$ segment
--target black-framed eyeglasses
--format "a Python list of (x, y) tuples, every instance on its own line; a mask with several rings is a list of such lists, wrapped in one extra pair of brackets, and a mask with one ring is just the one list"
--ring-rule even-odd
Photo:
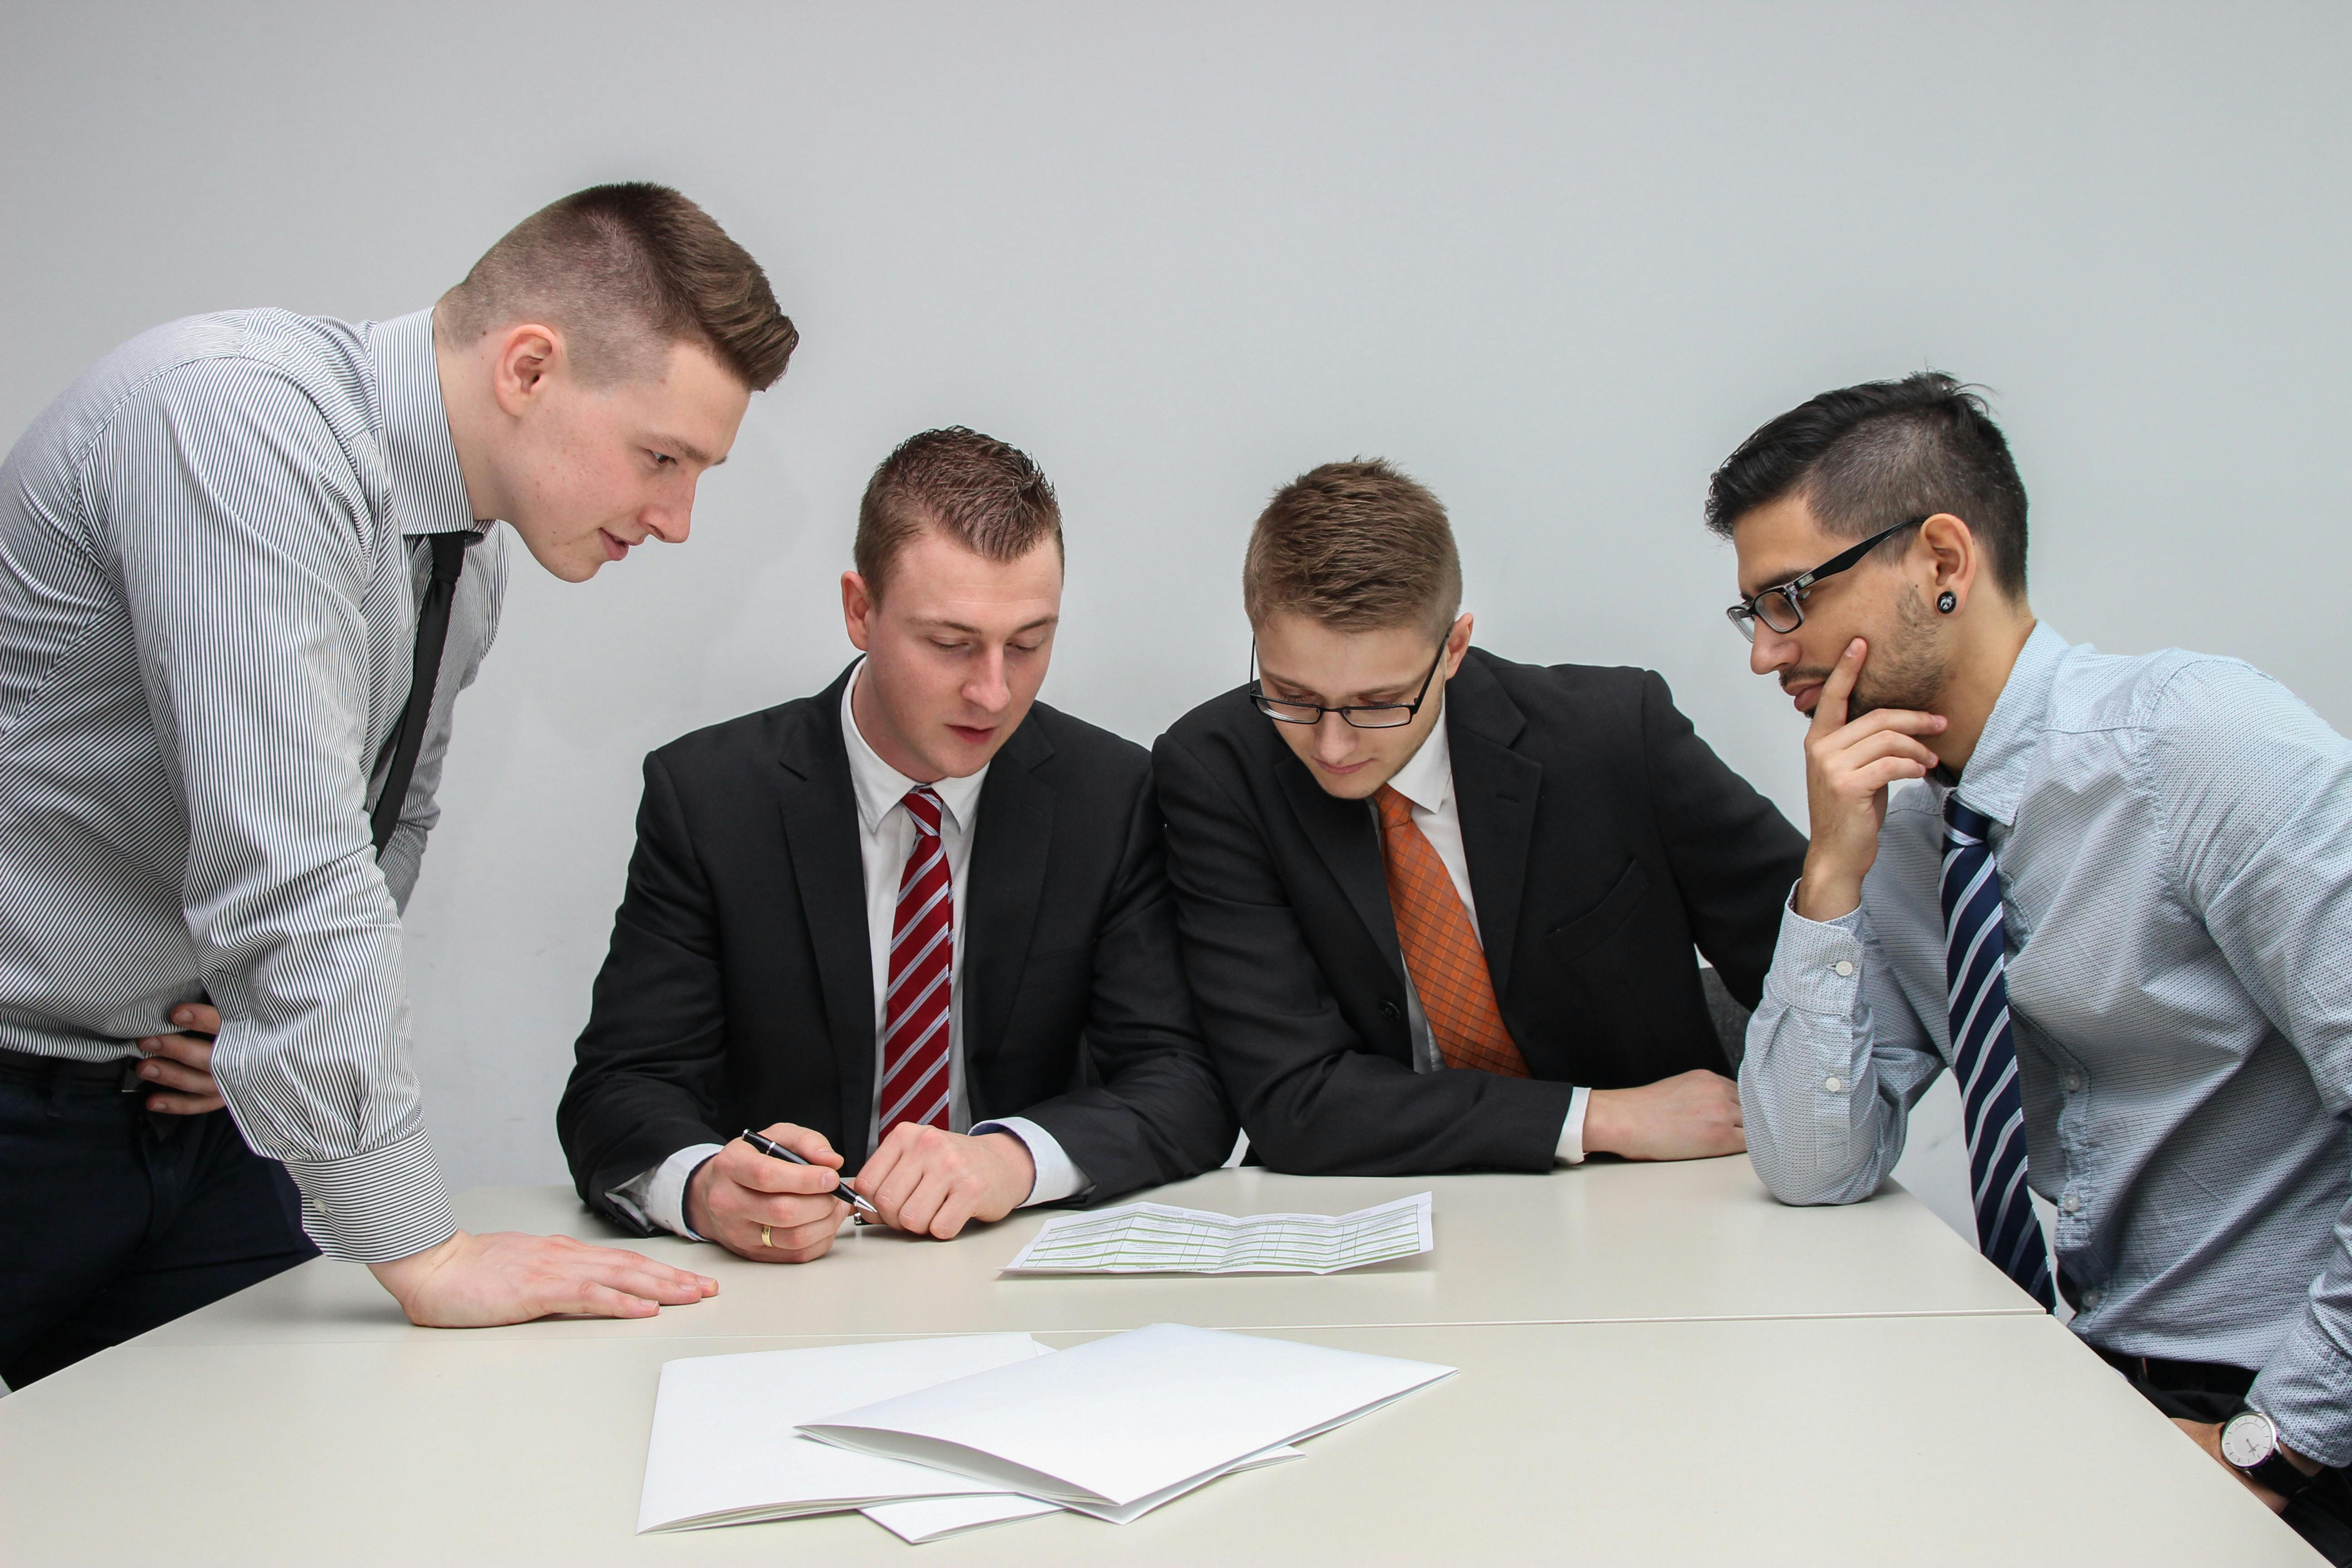
[(1278, 722), (1310, 726), (1318, 724), (1326, 713), (1337, 713), (1346, 724), (1361, 729), (1402, 728), (1411, 723), (1423, 702), (1447, 650), (1444, 640), (1413, 700), (1404, 703), (1328, 707), (1317, 704), (1276, 700), (1267, 696), (1256, 679), (1254, 638), (1251, 650), (1252, 700), (1258, 710)]
[(1846, 571), (1863, 560), (1875, 546), (1905, 529), (1919, 526), (1928, 520), (1928, 514), (1902, 521), (1866, 538), (1810, 571), (1727, 608), (1725, 615), (1748, 641), (1755, 640), (1755, 623), (1760, 619), (1768, 628), (1783, 635), (1796, 631), (1804, 622), (1802, 604), (1809, 590), (1822, 580)]

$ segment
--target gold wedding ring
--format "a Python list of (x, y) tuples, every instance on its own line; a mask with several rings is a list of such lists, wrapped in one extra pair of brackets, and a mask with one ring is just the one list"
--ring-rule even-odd
[(760, 1234), (761, 1243), (763, 1247), (772, 1247), (772, 1241), (770, 1225), (762, 1224), (760, 1227)]

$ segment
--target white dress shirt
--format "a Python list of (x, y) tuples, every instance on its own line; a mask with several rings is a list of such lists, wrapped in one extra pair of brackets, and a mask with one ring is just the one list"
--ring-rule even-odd
[(429, 310), (371, 324), (254, 310), (189, 318), (149, 331), (103, 358), (25, 430), (0, 471), (0, 1048), (85, 1062), (136, 1060), (138, 1037), (167, 1031), (173, 1006), (210, 996), (223, 1017), (211, 1068), (241, 1133), (256, 1152), (282, 1163), (301, 1193), (303, 1227), (330, 1257), (369, 1263), (402, 1258), (448, 1238), (456, 1218), (426, 1137), (414, 1056), (400, 917), (432, 826), (454, 705), (494, 637), (507, 574), (501, 529), (470, 551), (459, 579), (424, 742), (394, 837), (378, 858), (368, 820), (408, 694), (431, 534), (477, 530), (437, 379)]
[[(885, 1033), (888, 966), (899, 887), (915, 829), (902, 801), (918, 784), (883, 761), (859, 731), (854, 710), (854, 695), (864, 670), (862, 663), (845, 687), (840, 717), (859, 821), (875, 1005), (876, 1077), (869, 1103), (869, 1143), (878, 1147), (884, 1062), (878, 1045)], [(936, 780), (929, 786), (942, 802), (941, 836), (951, 879), (953, 956), (950, 1018), (950, 1131), (959, 1133), (1008, 1132), (1024, 1143), (1035, 1166), (1033, 1188), (1022, 1206), (1055, 1202), (1084, 1192), (1092, 1184), (1047, 1130), (1023, 1117), (1004, 1117), (971, 1126), (963, 1031), (968, 871), (980, 798), (988, 769), (984, 766), (971, 776)], [(635, 1205), (651, 1223), (696, 1240), (683, 1213), (684, 1191), (695, 1170), (722, 1147), (706, 1142), (679, 1150), (654, 1172)]]
[[(1483, 934), (1471, 886), (1452, 773), (1447, 727), (1443, 713), (1417, 752), (1389, 779), (1389, 785), (1412, 805), (1412, 819), (1441, 858), (1483, 948)], [(1413, 1039), (1415, 1071), (1435, 1071), (1444, 1066), (1408, 968), (1405, 977), (1409, 1026)], [(1579, 1086), (1574, 1090), (1555, 1153), (1559, 1163), (1578, 1164), (1585, 1158), (1582, 1138), (1591, 1089)], [(1368, 801), (1378, 830), (1379, 810)]]

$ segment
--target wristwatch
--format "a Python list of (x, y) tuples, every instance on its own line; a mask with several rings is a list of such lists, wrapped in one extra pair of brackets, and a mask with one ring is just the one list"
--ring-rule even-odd
[(2220, 1448), (2224, 1460), (2253, 1482), (2284, 1497), (2293, 1498), (2307, 1487), (2313, 1479), (2284, 1456), (2275, 1426), (2267, 1415), (2249, 1406), (2230, 1418), (2220, 1429)]

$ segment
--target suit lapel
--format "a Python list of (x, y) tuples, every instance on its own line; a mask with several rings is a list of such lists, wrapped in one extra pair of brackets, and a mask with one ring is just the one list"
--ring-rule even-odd
[(1507, 995), (1533, 828), (1543, 781), (1542, 765), (1511, 749), (1527, 723), (1523, 715), (1474, 650), (1448, 685), (1445, 700), (1454, 785), (1481, 938), (1497, 1002)]
[(1023, 724), (992, 763), (979, 799), (965, 898), (966, 931), (963, 944), (963, 1042), (966, 1086), (974, 1121), (1005, 1109), (984, 1104), (981, 1089), (983, 1071), (1003, 1045), (1031, 944), (1050, 851), (1055, 816), (1053, 790), (1033, 771), (1054, 754), (1052, 745), (1034, 718)]
[(843, 1151), (853, 1169), (866, 1157), (875, 1077), (874, 1001), (860, 829), (839, 717), (845, 674), (813, 703), (814, 711), (785, 738), (779, 760), (779, 801), (797, 892), (817, 963), (825, 1016), (836, 1062), (842, 1102)]
[(1335, 878), (1383, 959), (1400, 977), (1403, 968), (1379, 844), (1370, 806), (1363, 801), (1340, 800), (1327, 794), (1309, 775), (1304, 763), (1286, 747), (1276, 769), (1305, 837)]

